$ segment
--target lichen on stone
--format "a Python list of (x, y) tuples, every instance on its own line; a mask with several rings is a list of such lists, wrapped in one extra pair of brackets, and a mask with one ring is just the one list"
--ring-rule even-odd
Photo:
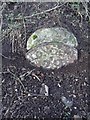
[(26, 58), (32, 62), (30, 63), (32, 63), (40, 67), (41, 66), (45, 68), (49, 68), (53, 69), (55, 68), (59, 68), (63, 66), (65, 66), (70, 63), (71, 63), (75, 62), (73, 61), (78, 59), (77, 58), (78, 53), (76, 48), (78, 44), (76, 37), (71, 32), (67, 31), (67, 29), (61, 27), (59, 28), (43, 28), (35, 31), (29, 38), (27, 42), (27, 48), (28, 52), (26, 54)]

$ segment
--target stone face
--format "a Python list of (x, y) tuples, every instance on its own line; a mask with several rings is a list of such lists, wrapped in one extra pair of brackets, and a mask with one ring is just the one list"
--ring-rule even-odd
[(76, 38), (73, 34), (69, 32), (64, 28), (60, 27), (62, 28), (43, 28), (36, 31), (30, 36), (27, 42), (27, 48), (28, 52), (26, 54), (26, 58), (31, 61), (31, 63), (35, 64), (35, 65), (44, 67), (45, 68), (49, 68), (53, 69), (55, 68), (59, 68), (63, 66), (66, 66), (67, 64), (72, 63), (75, 61), (73, 60), (77, 60), (77, 50), (76, 48), (78, 44)]

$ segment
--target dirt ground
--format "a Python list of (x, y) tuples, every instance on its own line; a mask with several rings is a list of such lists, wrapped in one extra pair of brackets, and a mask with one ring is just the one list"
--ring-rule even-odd
[[(3, 70), (2, 77), (2, 118), (61, 118), (65, 120), (69, 120), (75, 116), (73, 115), (78, 115), (84, 119), (86, 119), (90, 111), (89, 106), (89, 91), (88, 68), (88, 52), (89, 48), (88, 37), (88, 18), (85, 13), (85, 10), (81, 2), (79, 8), (81, 12), (78, 12), (77, 8), (71, 7), (71, 3), (17, 3), (8, 3), (3, 13), (3, 19), (4, 17), (3, 26), (3, 30), (7, 30), (7, 35), (6, 32), (4, 38), (2, 41), (2, 72)], [(78, 50), (78, 60), (73, 63), (58, 69), (51, 70), (47, 70), (42, 67), (39, 68), (36, 66), (31, 65), (29, 61), (25, 57), (26, 47), (26, 43), (29, 36), (36, 30), (40, 28), (49, 27), (65, 27), (69, 31), (73, 32), (77, 39), (79, 44), (77, 48)], [(43, 83), (48, 86), (49, 90), (49, 95), (47, 96), (40, 95), (40, 89)], [(73, 101), (73, 105), (69, 108), (66, 108), (65, 104), (62, 101), (60, 97), (65, 96), (68, 100)], [(19, 27), (16, 27), (17, 23)], [(56, 7), (58, 4), (59, 7)], [(88, 5), (89, 7), (89, 2)], [(12, 17), (11, 15), (12, 12)]]

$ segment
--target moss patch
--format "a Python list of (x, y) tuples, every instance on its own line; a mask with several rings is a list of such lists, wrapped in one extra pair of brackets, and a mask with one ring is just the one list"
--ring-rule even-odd
[(34, 40), (39, 36), (36, 35), (34, 35), (32, 36)]

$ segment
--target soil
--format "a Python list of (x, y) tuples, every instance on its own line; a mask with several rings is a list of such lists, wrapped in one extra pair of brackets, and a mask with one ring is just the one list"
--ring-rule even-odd
[[(38, 118), (55, 118), (70, 119), (74, 117), (74, 115), (78, 115), (84, 119), (87, 119), (87, 117), (90, 111), (89, 108), (89, 91), (88, 68), (88, 44), (89, 46), (88, 39), (88, 18), (84, 15), (82, 16), (82, 20), (80, 14), (78, 14), (77, 10), (73, 9), (70, 5), (70, 3), (66, 3), (61, 6), (61, 7), (42, 14), (36, 15), (26, 19), (25, 19), (24, 23), (19, 17), (14, 21), (24, 24), (19, 28), (14, 30), (19, 31), (17, 34), (21, 34), (21, 37), (19, 37), (15, 36), (14, 47), (14, 53), (12, 50), (12, 41), (10, 37), (10, 35), (7, 35), (2, 42), (2, 72), (3, 70), (2, 77), (2, 118)], [(43, 67), (39, 67), (31, 65), (29, 61), (25, 58), (26, 47), (26, 43), (29, 36), (36, 30), (40, 28), (49, 27), (56, 27), (56, 26), (60, 27), (64, 27), (69, 31), (73, 32), (77, 39), (79, 44), (77, 48), (78, 50), (78, 60), (77, 60), (73, 63), (58, 69), (50, 70), (52, 69), (44, 69)], [(13, 13), (15, 18), (16, 18), (19, 13), (23, 15), (24, 16), (30, 16), (36, 12), (39, 13), (45, 10), (53, 8), (58, 4), (56, 3), (7, 3), (7, 7), (5, 9), (3, 13), (4, 18), (3, 29), (7, 29), (8, 23), (8, 21), (4, 14), (10, 15), (8, 14)], [(47, 96), (40, 95), (40, 87), (41, 89), (43, 83), (48, 86), (49, 90), (49, 95)], [(68, 100), (73, 101), (73, 105), (69, 108), (66, 108), (65, 104), (62, 101), (60, 97), (65, 96)], [(81, 9), (83, 5), (81, 3), (80, 6), (80, 10)], [(13, 35), (14, 37), (14, 32)]]

